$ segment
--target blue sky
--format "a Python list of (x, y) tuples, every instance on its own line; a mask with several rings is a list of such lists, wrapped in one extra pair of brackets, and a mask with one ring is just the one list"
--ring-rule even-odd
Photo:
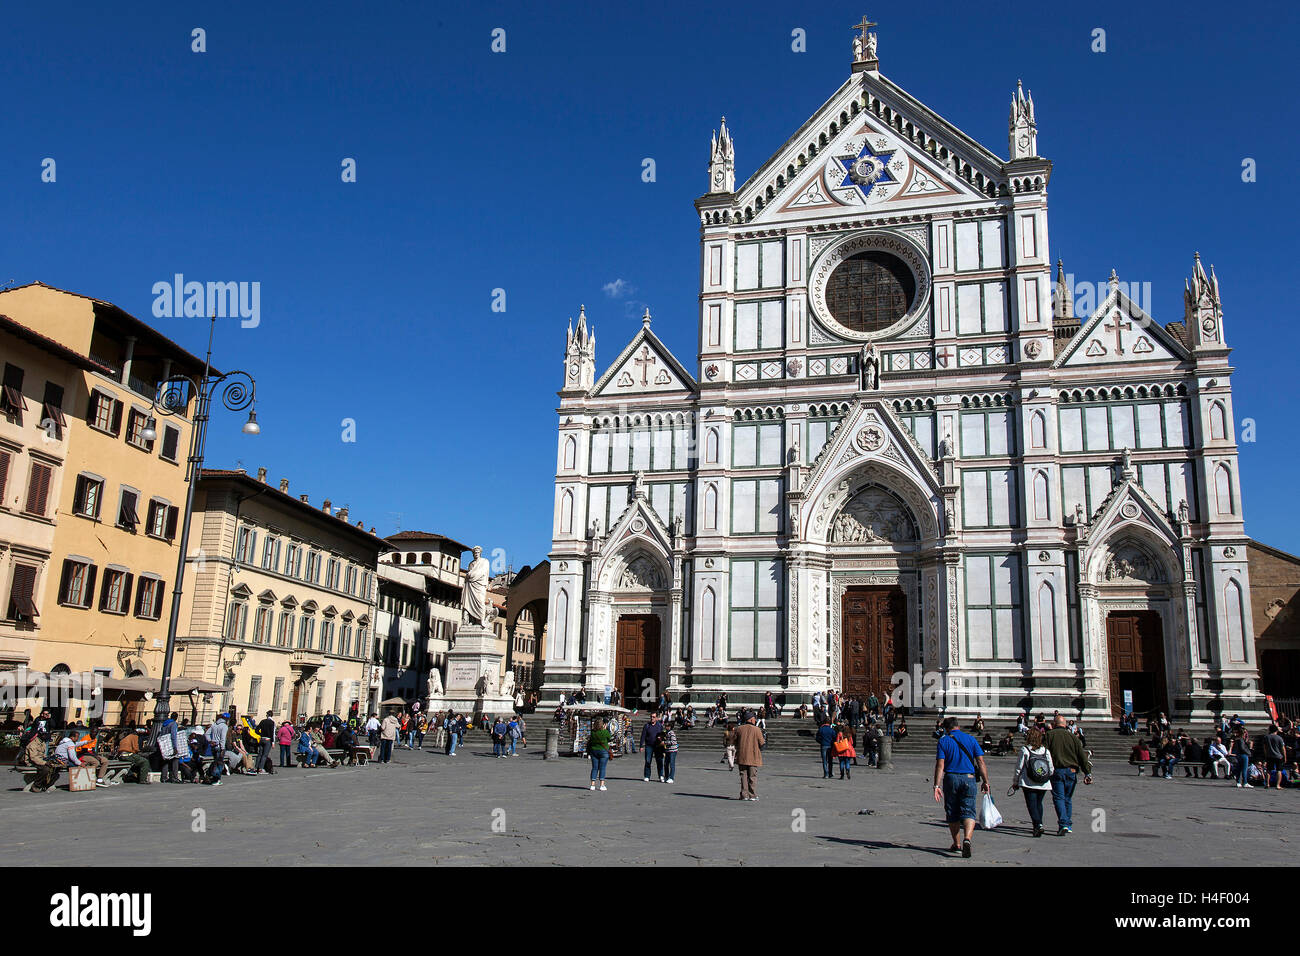
[[(290, 478), (292, 491), (344, 505), (384, 535), (400, 528), (436, 531), (504, 553), (515, 568), (541, 560), (548, 550), (564, 328), (583, 302), (596, 329), (601, 371), (635, 332), (647, 304), (660, 337), (694, 370), (698, 249), (693, 199), (705, 189), (709, 134), (724, 113), (736, 139), (738, 181), (748, 177), (846, 78), (857, 7), (821, 5), (793, 12), (787, 4), (632, 4), (226, 3), (11, 5), (1, 45), (6, 66), (2, 284), (38, 280), (115, 302), (199, 353), (207, 339), (202, 319), (152, 319), (153, 283), (172, 279), (261, 282), (261, 325), (220, 324), (215, 363), (257, 376), (261, 437), (241, 436), (238, 415), (219, 416), (210, 432), (209, 463)], [(1182, 286), (1197, 249), (1221, 279), (1238, 419), (1255, 419), (1257, 442), (1241, 446), (1247, 530), (1269, 544), (1300, 553), (1300, 516), (1291, 504), (1296, 430), (1294, 275), (1300, 252), (1295, 226), (1296, 84), (1288, 77), (1300, 15), (1284, 4), (1254, 4), (1239, 18), (1218, 5), (1113, 3), (1013, 16), (965, 4), (878, 11), (882, 72), (999, 155), (1006, 155), (1007, 103), (1019, 77), (1036, 98), (1040, 153), (1056, 162), (1049, 193), (1052, 250), (1080, 280), (1149, 281), (1157, 320), (1182, 319)], [(343, 158), (357, 159), (357, 183), (340, 182)], [(206, 29), (207, 53), (191, 53), (192, 28)], [(43, 158), (57, 160), (57, 182), (41, 183)], [(506, 53), (491, 53), (491, 31), (506, 29)], [(791, 51), (793, 29), (806, 30), (807, 52)], [(1257, 182), (1242, 183), (1242, 161), (1256, 160)], [(1106, 30), (1106, 53), (1090, 51), (1094, 29)], [(356, 419), (356, 443), (342, 442), (344, 418)], [(506, 289), (506, 312), (490, 310), (495, 288)], [(656, 182), (640, 179), (645, 157), (656, 160)]]

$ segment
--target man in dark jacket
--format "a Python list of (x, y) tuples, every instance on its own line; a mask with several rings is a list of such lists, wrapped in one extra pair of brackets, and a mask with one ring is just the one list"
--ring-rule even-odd
[(824, 778), (832, 778), (832, 765), (831, 750), (835, 737), (835, 730), (831, 724), (828, 716), (824, 715), (820, 726), (816, 734), (816, 739), (819, 745)]
[(1058, 837), (1072, 833), (1072, 797), (1077, 781), (1077, 772), (1083, 770), (1085, 786), (1092, 783), (1092, 766), (1088, 755), (1078, 737), (1068, 729), (1065, 717), (1058, 714), (1053, 721), (1053, 727), (1046, 736), (1044, 743), (1051, 756), (1054, 770), (1051, 780), (1054, 808), (1059, 821)]
[(663, 728), (658, 714), (654, 714), (648, 722), (644, 725), (641, 736), (641, 746), (645, 755), (643, 778), (645, 782), (650, 782), (650, 771), (652, 755), (655, 762), (658, 778), (662, 781), (664, 777), (663, 753), (656, 745)]
[(271, 754), (277, 730), (272, 711), (267, 711), (265, 717), (257, 724), (257, 732), (260, 738), (258, 755), (256, 761), (256, 770), (258, 774), (265, 773), (270, 774), (274, 772)]

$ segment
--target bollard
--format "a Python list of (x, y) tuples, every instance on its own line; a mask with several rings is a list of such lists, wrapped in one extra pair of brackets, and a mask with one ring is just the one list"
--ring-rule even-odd
[(558, 728), (552, 727), (546, 729), (544, 760), (558, 759), (558, 746), (559, 732)]
[(880, 740), (879, 749), (878, 765), (877, 769), (882, 770), (892, 770), (892, 738), (887, 735)]

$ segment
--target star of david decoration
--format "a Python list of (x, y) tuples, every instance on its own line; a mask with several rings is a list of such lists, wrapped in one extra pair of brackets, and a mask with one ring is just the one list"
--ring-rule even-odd
[(845, 171), (845, 175), (838, 187), (856, 187), (865, 198), (869, 198), (876, 185), (895, 184), (899, 182), (890, 171), (891, 161), (896, 151), (888, 149), (873, 150), (865, 141), (861, 150), (856, 156), (839, 156), (835, 158)]

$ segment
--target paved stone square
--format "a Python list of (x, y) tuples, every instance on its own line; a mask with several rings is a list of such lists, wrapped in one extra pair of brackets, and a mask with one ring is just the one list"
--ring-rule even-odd
[[(1075, 793), (1075, 835), (1057, 839), (1049, 797), (1045, 813), (1050, 835), (1032, 839), (1023, 799), (1004, 795), (1012, 774), (1008, 758), (990, 760), (994, 791), (1008, 825), (992, 833), (976, 832), (973, 861), (947, 853), (948, 835), (930, 790), (931, 760), (903, 757), (891, 773), (858, 768), (850, 781), (822, 780), (817, 756), (771, 755), (758, 777), (759, 803), (739, 802), (737, 775), (703, 753), (681, 753), (675, 785), (641, 782), (641, 754), (614, 759), (606, 793), (587, 790), (588, 766), (581, 757), (544, 761), (536, 748), (514, 759), (496, 760), (476, 741), (461, 756), (398, 750), (392, 764), (330, 770), (288, 770), (272, 776), (230, 778), (222, 787), (126, 785), (84, 793), (22, 794), (16, 775), (0, 774), (0, 863), (7, 865), (430, 865), (434, 864), (913, 865), (1219, 866), (1293, 863), (1300, 834), (1300, 792), (1237, 789), (1224, 781), (1153, 780), (1120, 763), (1099, 764), (1096, 783)], [(1105, 811), (1104, 831), (1092, 830), (1095, 810)], [(206, 816), (206, 832), (193, 832), (198, 809)]]

